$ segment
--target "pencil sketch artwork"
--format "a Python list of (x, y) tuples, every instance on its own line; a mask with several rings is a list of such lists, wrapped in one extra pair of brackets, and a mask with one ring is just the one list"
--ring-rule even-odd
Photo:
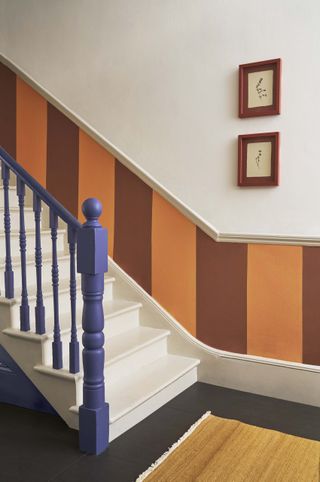
[(256, 72), (252, 72), (248, 74), (248, 107), (252, 108), (268, 106), (272, 105), (273, 101), (273, 75), (274, 73), (272, 69), (263, 71)]
[(259, 97), (261, 100), (263, 97), (267, 97), (267, 89), (263, 88), (263, 77), (260, 77), (260, 78), (256, 85), (256, 90)]
[(260, 164), (262, 156), (262, 152), (261, 149), (259, 149), (258, 154), (255, 159), (256, 159), (256, 164), (259, 170), (260, 167)]
[(247, 177), (267, 177), (271, 175), (272, 151), (272, 144), (270, 141), (262, 142), (249, 142), (247, 146), (246, 167), (246, 171)]

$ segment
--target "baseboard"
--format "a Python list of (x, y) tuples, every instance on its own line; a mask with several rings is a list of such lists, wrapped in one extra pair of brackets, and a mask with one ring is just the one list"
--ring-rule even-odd
[(143, 302), (142, 323), (144, 318), (150, 324), (150, 320), (154, 320), (154, 326), (170, 329), (169, 346), (170, 352), (200, 359), (201, 363), (198, 372), (198, 380), (220, 386), (291, 401), (320, 407), (320, 366), (306, 364), (225, 351), (213, 348), (203, 343), (193, 336), (176, 320), (153, 298), (113, 260), (109, 258), (110, 271), (117, 277), (117, 284), (121, 285), (121, 279), (126, 290), (125, 295), (129, 298)]

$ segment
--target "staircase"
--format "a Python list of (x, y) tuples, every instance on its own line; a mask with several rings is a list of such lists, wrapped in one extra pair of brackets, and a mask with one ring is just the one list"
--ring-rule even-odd
[[(94, 246), (97, 252), (106, 246), (97, 239), (105, 232), (98, 224), (97, 217), (87, 215), (87, 225), (82, 226), (4, 151), (0, 149), (3, 182), (0, 189), (0, 217), (5, 219), (4, 229), (0, 228), (0, 258), (1, 266), (0, 287), (0, 343), (56, 411), (71, 428), (79, 429), (79, 407), (86, 407), (91, 414), (100, 407), (89, 406), (92, 392), (97, 399), (104, 394), (104, 387), (99, 386), (99, 361), (96, 357), (100, 348), (91, 344), (92, 337), (100, 336), (100, 328), (91, 328), (99, 319), (101, 302), (103, 309), (105, 341), (101, 343), (105, 350), (104, 374), (105, 380), (105, 398), (109, 405), (109, 441), (113, 440), (191, 385), (196, 382), (199, 360), (171, 352), (168, 347), (169, 330), (157, 325), (155, 320), (148, 321), (143, 300), (138, 300), (123, 276), (119, 277), (117, 266), (112, 262), (112, 274), (103, 273), (104, 296), (92, 298), (87, 284), (98, 276), (99, 266), (93, 274), (85, 269), (91, 258), (90, 246)], [(84, 244), (89, 236), (94, 235), (87, 247), (87, 252), (75, 262), (76, 237), (74, 232), (87, 229)], [(80, 439), (90, 439), (89, 416), (80, 428)], [(87, 336), (84, 340), (87, 357), (79, 356), (79, 344), (83, 331), (81, 319)], [(88, 452), (98, 453), (104, 448), (91, 447), (89, 442), (83, 445)], [(107, 432), (107, 426), (92, 429), (95, 434), (101, 430)], [(85, 301), (81, 295), (80, 276), (82, 276), (82, 291)], [(15, 274), (13, 291), (11, 271)], [(76, 264), (83, 275), (76, 274)], [(45, 315), (42, 320), (41, 309), (43, 304)], [(87, 368), (87, 385), (83, 380)], [(94, 421), (98, 425), (99, 417)], [(80, 250), (78, 238), (78, 255)]]

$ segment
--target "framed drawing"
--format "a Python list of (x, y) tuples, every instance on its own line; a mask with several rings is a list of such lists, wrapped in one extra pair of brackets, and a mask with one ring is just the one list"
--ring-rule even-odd
[(238, 136), (238, 186), (275, 186), (279, 185), (279, 132), (273, 132), (269, 133), (265, 133), (241, 135)]
[(250, 117), (280, 114), (280, 91), (281, 69), (281, 59), (275, 59), (271, 60), (239, 65), (239, 117), (243, 118)]

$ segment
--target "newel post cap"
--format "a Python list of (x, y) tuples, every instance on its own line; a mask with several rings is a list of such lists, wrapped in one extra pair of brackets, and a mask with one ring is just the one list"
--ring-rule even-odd
[(90, 198), (83, 202), (82, 207), (82, 211), (86, 219), (86, 221), (78, 233), (77, 267), (77, 272), (85, 274), (95, 274), (107, 272), (108, 268), (108, 250), (107, 229), (102, 228), (98, 220), (102, 212), (102, 204), (98, 199)]
[(88, 226), (100, 226), (100, 224), (98, 220), (102, 212), (102, 205), (100, 201), (98, 199), (94, 198), (89, 198), (83, 202), (82, 207), (82, 212), (86, 219), (85, 225)]

